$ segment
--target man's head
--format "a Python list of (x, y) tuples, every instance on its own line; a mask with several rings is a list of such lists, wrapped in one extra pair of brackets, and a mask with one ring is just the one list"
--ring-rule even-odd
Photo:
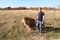
[(40, 11), (42, 11), (42, 8), (40, 8)]

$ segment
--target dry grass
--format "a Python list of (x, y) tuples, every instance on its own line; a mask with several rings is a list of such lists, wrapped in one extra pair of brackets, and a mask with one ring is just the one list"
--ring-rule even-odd
[[(54, 20), (54, 11), (44, 11), (45, 12), (45, 21), (46, 23), (45, 24), (46, 27), (48, 27), (47, 29), (47, 33), (44, 33), (45, 34), (39, 35), (39, 33), (35, 29), (34, 32), (30, 33), (28, 33), (23, 24), (21, 24), (21, 21), (23, 17), (30, 17), (36, 19), (37, 15), (38, 15), (38, 11), (35, 10), (0, 10), (0, 40), (53, 40), (54, 39), (60, 38), (60, 32), (59, 32), (60, 30), (59, 29), (60, 29), (59, 25), (60, 26), (60, 11), (57, 11), (55, 12), (55, 17), (56, 19)], [(50, 26), (51, 28), (49, 28)], [(49, 29), (48, 28), (49, 28)], [(53, 37), (53, 38), (52, 38)]]

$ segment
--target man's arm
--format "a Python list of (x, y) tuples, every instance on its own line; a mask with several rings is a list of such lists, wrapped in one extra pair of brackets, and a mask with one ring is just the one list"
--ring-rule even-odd
[(42, 25), (43, 23), (44, 25), (45, 16), (43, 15)]
[(44, 23), (45, 16), (44, 11), (43, 14), (43, 21)]
[(42, 24), (44, 24), (44, 18), (46, 17), (43, 16)]
[(44, 15), (43, 18), (43, 22), (45, 18), (45, 17)]

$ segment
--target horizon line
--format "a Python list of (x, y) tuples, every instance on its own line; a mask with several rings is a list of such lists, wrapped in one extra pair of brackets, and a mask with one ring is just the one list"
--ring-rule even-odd
[[(13, 6), (15, 7), (11, 6), (7, 6), (3, 7), (0, 7), (1, 8), (12, 7), (10, 8), (22, 7), (30, 8), (32, 7), (21, 6)], [(48, 6), (40, 6), (38, 7), (50, 7)], [(56, 6), (51, 7), (53, 6), (49, 6), (52, 8), (55, 8)], [(39, 6), (33, 6), (31, 6), (35, 8), (37, 7)], [(57, 8), (59, 8), (58, 6)]]

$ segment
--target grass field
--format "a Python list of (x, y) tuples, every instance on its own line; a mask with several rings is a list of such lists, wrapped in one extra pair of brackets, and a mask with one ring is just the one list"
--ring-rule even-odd
[(39, 34), (35, 29), (34, 32), (30, 33), (28, 33), (24, 26), (21, 22), (22, 18), (25, 17), (30, 17), (36, 19), (38, 14), (38, 11), (34, 10), (0, 10), (0, 40), (60, 40), (60, 11), (55, 11), (55, 12), (54, 14), (54, 10), (49, 10), (51, 11), (47, 10), (49, 11), (46, 10), (44, 11), (45, 15), (45, 27), (48, 29), (46, 31), (48, 32), (41, 34), (43, 35), (39, 35)]

